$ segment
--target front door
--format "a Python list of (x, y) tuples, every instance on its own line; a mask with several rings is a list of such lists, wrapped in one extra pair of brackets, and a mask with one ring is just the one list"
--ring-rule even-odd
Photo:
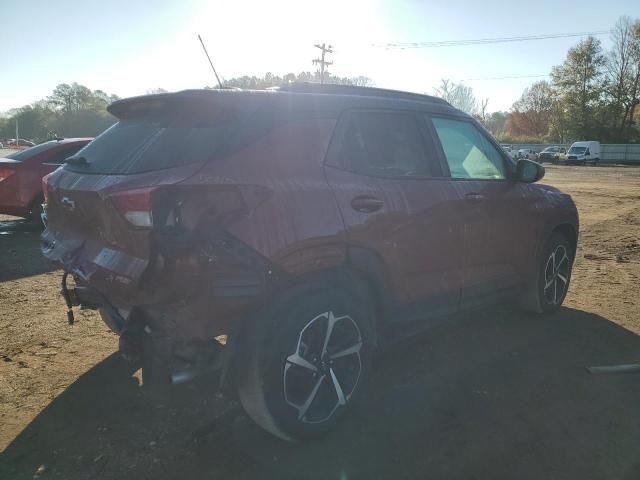
[(525, 186), (510, 179), (507, 161), (498, 149), (472, 121), (456, 118), (432, 117), (431, 121), (444, 163), (459, 194), (459, 198), (454, 209), (456, 214), (465, 224), (465, 264), (463, 272), (462, 305), (467, 307), (490, 303), (496, 296), (509, 293), (524, 281), (524, 260), (533, 250), (536, 238), (533, 223), (527, 216), (531, 196), (527, 194)]

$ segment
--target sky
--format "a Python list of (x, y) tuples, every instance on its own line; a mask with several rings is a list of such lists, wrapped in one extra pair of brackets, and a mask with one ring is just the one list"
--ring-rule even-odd
[[(224, 78), (251, 75), (298, 73), (317, 69), (310, 61), (320, 53), (313, 45), (324, 42), (333, 46), (331, 73), (341, 76), (369, 76), (377, 86), (431, 94), (443, 77), (472, 87), (477, 99), (489, 99), (488, 111), (508, 110), (528, 85), (545, 77), (486, 80), (490, 78), (549, 74), (552, 66), (562, 63), (568, 49), (579, 41), (580, 37), (484, 45), (399, 50), (380, 47), (386, 43), (442, 41), (609, 30), (622, 14), (640, 19), (639, 0), (577, 1), (537, 0), (470, 0), (442, 1), (392, 0), (271, 0), (267, 1), (143, 0), (78, 1), (60, 0), (0, 0), (0, 43), (3, 47), (0, 71), (0, 113), (47, 97), (57, 84), (75, 82), (124, 97), (143, 94), (152, 89), (163, 88), (170, 91), (216, 85), (213, 75), (196, 35), (202, 35), (219, 75)], [(599, 36), (605, 49), (611, 45), (608, 35)]]

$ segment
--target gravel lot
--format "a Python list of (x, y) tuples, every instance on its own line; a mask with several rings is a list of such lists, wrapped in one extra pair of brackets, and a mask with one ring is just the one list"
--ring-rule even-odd
[(640, 375), (590, 375), (584, 366), (640, 362), (640, 167), (549, 167), (543, 181), (572, 194), (581, 213), (581, 233), (572, 283), (564, 308), (551, 318), (535, 318), (507, 308), (477, 313), (448, 321), (395, 348), (377, 360), (370, 390), (359, 409), (327, 437), (308, 445), (287, 445), (256, 428), (233, 401), (217, 397), (208, 380), (175, 388), (161, 398), (150, 396), (140, 390), (137, 376), (115, 353), (117, 341), (92, 311), (78, 312), (76, 325), (68, 327), (59, 288), (60, 274), (39, 256), (38, 232), (11, 217), (0, 217), (0, 450), (0, 479), (44, 478), (77, 479), (205, 478), (380, 479), (418, 478), (521, 479), (640, 478), (640, 408)]

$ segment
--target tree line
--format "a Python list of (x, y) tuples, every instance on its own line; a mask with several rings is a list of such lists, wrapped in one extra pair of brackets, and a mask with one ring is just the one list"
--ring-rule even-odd
[[(14, 138), (16, 134), (16, 121), (18, 124), (19, 136), (39, 143), (57, 137), (95, 137), (115, 122), (115, 118), (106, 111), (106, 107), (112, 102), (120, 98), (116, 95), (108, 94), (101, 90), (92, 90), (75, 82), (70, 84), (59, 84), (48, 97), (25, 106), (10, 110), (4, 117), (0, 117), (0, 140)], [(292, 82), (320, 82), (319, 73), (303, 72), (297, 75), (292, 73), (281, 76), (268, 73), (262, 77), (245, 76), (223, 80), (223, 86), (228, 88), (261, 89), (278, 86)], [(369, 77), (342, 77), (325, 74), (325, 83), (365, 86), (373, 85)], [(147, 93), (166, 93), (167, 91), (161, 88), (147, 90)]]
[(15, 138), (17, 121), (20, 137), (40, 142), (59, 136), (76, 137), (95, 136), (114, 123), (114, 119), (106, 110), (106, 106), (119, 98), (115, 95), (111, 95), (99, 90), (92, 90), (77, 83), (68, 84), (64, 83), (58, 85), (48, 97), (25, 106), (11, 110), (4, 118), (0, 117), (0, 139)]
[(532, 84), (513, 105), (510, 112), (485, 113), (487, 101), (477, 102), (471, 88), (444, 80), (435, 93), (476, 117), (502, 141), (532, 143), (536, 142), (569, 143), (578, 140), (598, 140), (604, 143), (634, 143), (640, 141), (640, 123), (637, 118), (640, 112), (640, 20), (624, 16), (619, 18), (611, 32), (612, 47), (606, 52), (600, 41), (590, 35), (569, 50), (563, 63), (552, 68), (549, 81), (539, 81)]
[[(632, 143), (640, 141), (640, 46), (640, 20), (624, 16), (619, 18), (611, 32), (612, 47), (605, 52), (599, 39), (589, 36), (569, 50), (563, 63), (552, 68), (549, 80), (536, 82), (526, 89), (508, 112), (488, 112), (489, 99), (476, 99), (471, 87), (444, 79), (433, 93), (445, 99), (455, 106), (475, 116), (501, 141), (531, 143), (536, 142), (567, 143), (582, 139), (598, 140), (604, 143)], [(21, 137), (41, 141), (57, 136), (95, 136), (116, 121), (106, 110), (106, 106), (119, 97), (99, 90), (92, 90), (76, 83), (58, 85), (47, 98), (11, 111), (0, 119), (0, 139), (13, 138), (17, 120)], [(261, 77), (245, 76), (223, 80), (223, 87), (249, 89), (264, 89), (294, 82), (320, 82), (319, 72), (302, 72), (296, 75), (291, 73), (281, 76), (268, 73)], [(344, 77), (325, 74), (324, 83), (363, 86), (373, 86), (372, 80), (366, 76)], [(153, 89), (146, 93), (163, 93), (164, 89)]]

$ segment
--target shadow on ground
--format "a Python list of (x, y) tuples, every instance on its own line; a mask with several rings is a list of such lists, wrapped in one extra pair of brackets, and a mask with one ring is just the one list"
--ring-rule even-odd
[(23, 219), (12, 219), (10, 220), (0, 220), (0, 282), (12, 280), (53, 271), (57, 268), (43, 257), (40, 251), (40, 234), (42, 229), (39, 225), (31, 223)]
[(640, 361), (640, 337), (599, 316), (566, 308), (549, 318), (533, 318), (507, 310), (478, 313), (437, 327), (403, 344), (378, 359), (369, 393), (359, 408), (326, 438), (304, 445), (289, 445), (262, 432), (231, 402), (216, 398), (212, 389), (203, 383), (171, 391), (170, 396), (155, 400), (142, 393), (135, 379), (115, 354), (84, 374), (25, 428), (0, 457), (0, 478), (31, 478), (41, 465), (42, 478), (97, 478), (120, 479), (206, 478), (349, 479), (452, 478), (485, 479), (596, 478), (637, 479), (640, 475), (640, 408), (640, 375), (590, 375), (584, 366)]

